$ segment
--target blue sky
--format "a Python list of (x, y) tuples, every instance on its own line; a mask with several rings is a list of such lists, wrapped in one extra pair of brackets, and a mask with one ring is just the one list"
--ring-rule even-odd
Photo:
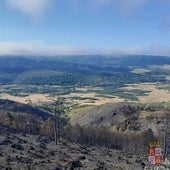
[(0, 0), (0, 54), (3, 55), (13, 54), (20, 55), (49, 55), (72, 54), (143, 54), (166, 55), (170, 55), (170, 0)]

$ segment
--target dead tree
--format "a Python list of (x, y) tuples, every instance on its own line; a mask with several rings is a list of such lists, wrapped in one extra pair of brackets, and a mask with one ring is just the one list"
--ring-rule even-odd
[(67, 103), (64, 99), (65, 98), (57, 97), (59, 98), (55, 98), (55, 96), (51, 96), (53, 97), (49, 98), (52, 102), (52, 103), (47, 105), (43, 103), (43, 105), (46, 109), (46, 110), (52, 114), (53, 114), (52, 119), (53, 121), (52, 126), (52, 130), (54, 141), (56, 145), (59, 143), (61, 136), (61, 130), (62, 126), (64, 123), (63, 121), (65, 120), (66, 121), (65, 115), (64, 114), (69, 107), (67, 108), (68, 101)]
[[(31, 108), (29, 108), (28, 118), (27, 122), (28, 128), (28, 133), (30, 136), (31, 132)], [(28, 104), (30, 107), (33, 107), (33, 103), (32, 103), (31, 99), (29, 99)]]
[(58, 98), (58, 99), (54, 101), (54, 136), (55, 144), (57, 145), (59, 143), (61, 135), (61, 114), (64, 113), (64, 102), (62, 98)]
[(170, 143), (169, 145), (170, 139), (170, 128), (169, 130), (170, 124), (170, 115), (167, 113), (165, 116), (165, 129), (163, 143), (164, 141), (164, 148), (163, 157), (164, 161), (166, 157), (167, 158), (170, 154)]

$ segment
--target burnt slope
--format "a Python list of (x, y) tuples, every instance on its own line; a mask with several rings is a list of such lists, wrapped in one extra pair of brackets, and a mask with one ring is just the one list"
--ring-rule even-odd
[(48, 113), (33, 107), (29, 105), (20, 103), (13, 101), (4, 99), (0, 99), (0, 110), (3, 111), (1, 110), (16, 112), (30, 114), (35, 115), (43, 119), (48, 119), (50, 116), (50, 114)]
[(88, 126), (93, 125), (91, 126), (105, 127), (109, 127), (116, 123), (121, 122), (122, 122), (128, 118), (131, 117), (135, 116), (140, 108), (137, 104), (123, 103), (108, 103), (103, 105), (95, 107), (89, 111), (84, 113), (84, 114), (79, 116), (76, 120), (73, 120), (72, 124), (76, 124), (77, 123), (82, 126)]
[(106, 128), (114, 131), (125, 132), (143, 132), (148, 129), (152, 129), (152, 130), (155, 134), (159, 134), (160, 132), (164, 131), (165, 125), (165, 118), (168, 113), (169, 115), (169, 111), (164, 104), (165, 103), (157, 103), (148, 105), (133, 103), (125, 102), (121, 102), (123, 103), (110, 103), (104, 104), (100, 106), (96, 106), (93, 108), (88, 110), (71, 120), (71, 124), (74, 125), (78, 124), (83, 127), (90, 127), (90, 126), (98, 128)]
[(54, 142), (48, 142), (46, 138), (35, 135), (30, 135), (16, 134), (9, 132), (4, 131), (4, 127), (0, 127), (0, 160), (1, 164), (0, 165), (0, 169), (10, 169), (14, 170), (23, 169), (25, 170), (30, 169), (35, 169), (62, 170), (66, 169), (71, 170), (98, 170), (102, 169), (109, 170), (122, 170), (127, 169), (125, 170), (135, 169), (142, 170), (147, 163), (147, 159), (146, 154), (139, 157), (136, 154), (123, 152), (121, 151), (99, 147), (101, 148), (95, 147), (88, 147), (73, 143), (63, 140), (56, 146)]

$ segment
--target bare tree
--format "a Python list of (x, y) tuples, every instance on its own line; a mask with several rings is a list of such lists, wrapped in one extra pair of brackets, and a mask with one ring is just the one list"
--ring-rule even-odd
[(163, 143), (164, 141), (164, 148), (163, 157), (164, 161), (166, 157), (167, 159), (167, 156), (170, 156), (167, 154), (170, 154), (169, 152), (170, 148), (170, 143), (169, 145), (170, 139), (170, 128), (169, 130), (170, 122), (170, 115), (167, 113), (165, 116), (165, 129)]
[[(31, 110), (30, 108), (30, 113), (28, 113), (28, 117), (29, 115), (27, 123), (28, 125), (28, 131), (30, 136), (31, 132)], [(27, 104), (32, 107), (33, 107), (33, 104), (30, 98)]]
[(62, 98), (56, 98), (58, 99), (54, 100), (54, 136), (55, 144), (57, 145), (59, 143), (61, 135), (61, 114), (64, 113), (64, 99)]

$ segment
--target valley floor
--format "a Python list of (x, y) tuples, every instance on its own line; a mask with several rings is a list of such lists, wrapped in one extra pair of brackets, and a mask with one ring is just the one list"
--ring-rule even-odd
[[(60, 97), (66, 98), (70, 103), (74, 105), (74, 104), (82, 106), (83, 105), (101, 105), (106, 103), (117, 102), (122, 102), (124, 101), (140, 103), (161, 102), (169, 102), (170, 100), (170, 88), (169, 84), (165, 85), (156, 83), (141, 83), (137, 84), (128, 84), (124, 87), (120, 88), (118, 88), (113, 92), (108, 93), (106, 89), (105, 90), (99, 87), (92, 87), (88, 86), (81, 88), (76, 88), (76, 90), (71, 92), (67, 94), (60, 95)], [(27, 104), (31, 101), (34, 105), (41, 105), (45, 103), (49, 103), (53, 101), (55, 96), (51, 96), (51, 95), (52, 94), (43, 92), (43, 93), (36, 92), (34, 93), (25, 93), (19, 92), (21, 93), (16, 94), (6, 91), (6, 89), (13, 91), (13, 89), (17, 88), (21, 91), (24, 89), (31, 88), (39, 87), (37, 86), (32, 86), (26, 85), (28, 86), (9, 85), (5, 85), (0, 87), (1, 92), (0, 97), (2, 99), (7, 99), (22, 103)], [(53, 87), (55, 90), (55, 86), (50, 86)], [(59, 88), (58, 85), (57, 88)]]

